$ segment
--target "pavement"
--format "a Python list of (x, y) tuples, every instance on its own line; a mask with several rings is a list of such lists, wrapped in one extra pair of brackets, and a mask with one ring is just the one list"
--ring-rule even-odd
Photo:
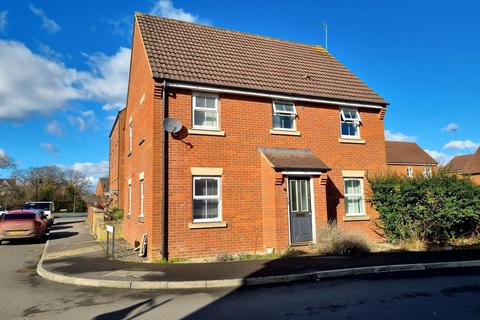
[(234, 287), (253, 285), (281, 283), (303, 280), (317, 280), (321, 279), (372, 274), (468, 267), (480, 267), (480, 249), (418, 252), (376, 253), (358, 257), (319, 256), (309, 255), (299, 257), (235, 262), (160, 264), (162, 263), (133, 263), (109, 259), (101, 246), (88, 231), (83, 218), (78, 218), (57, 222), (37, 267), (38, 274), (46, 279), (63, 283), (95, 287), (145, 289), (180, 289)]

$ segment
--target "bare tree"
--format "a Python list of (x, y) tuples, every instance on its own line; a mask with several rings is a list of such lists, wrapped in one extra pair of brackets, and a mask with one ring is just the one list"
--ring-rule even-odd
[(0, 169), (12, 169), (16, 167), (16, 165), (14, 159), (12, 158), (7, 154), (3, 152), (0, 152)]

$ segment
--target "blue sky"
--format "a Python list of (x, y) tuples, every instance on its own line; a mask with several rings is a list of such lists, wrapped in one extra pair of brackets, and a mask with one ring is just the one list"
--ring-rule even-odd
[(127, 85), (133, 13), (137, 11), (225, 28), (313, 44), (324, 44), (322, 21), (329, 23), (329, 51), (390, 103), (385, 121), (388, 139), (415, 141), (441, 161), (447, 161), (453, 155), (473, 152), (479, 143), (476, 115), (480, 109), (479, 19), (480, 2), (476, 1), (255, 1), (183, 1), (177, 0), (97, 1), (33, 1), (3, 0), (0, 4), (0, 153), (10, 154), (22, 168), (50, 164), (58, 164), (80, 170), (94, 180), (108, 171), (108, 135), (116, 112), (124, 105)]

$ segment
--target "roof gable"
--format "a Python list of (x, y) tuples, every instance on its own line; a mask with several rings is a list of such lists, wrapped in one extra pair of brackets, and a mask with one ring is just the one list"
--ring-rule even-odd
[(143, 14), (137, 13), (136, 18), (150, 63), (154, 78), (246, 89), (303, 96), (327, 98), (339, 100), (386, 104), (385, 100), (370, 88), (320, 46), (315, 46), (221, 29)]
[(387, 141), (386, 142), (387, 164), (406, 164), (429, 165), (436, 165), (437, 163), (430, 155), (421, 148), (414, 142)]

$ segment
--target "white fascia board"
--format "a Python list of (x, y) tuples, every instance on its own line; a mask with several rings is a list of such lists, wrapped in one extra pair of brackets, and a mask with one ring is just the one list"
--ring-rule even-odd
[(383, 108), (383, 106), (379, 104), (357, 103), (340, 101), (324, 99), (310, 98), (292, 96), (284, 95), (280, 95), (265, 93), (244, 90), (232, 89), (228, 89), (210, 86), (205, 86), (188, 84), (184, 83), (174, 82), (167, 82), (167, 86), (170, 87), (194, 90), (195, 91), (199, 91), (217, 93), (225, 93), (252, 96), (269, 98), (277, 100), (292, 101), (299, 101), (308, 102), (319, 103), (349, 107), (364, 108), (377, 109), (379, 110)]

